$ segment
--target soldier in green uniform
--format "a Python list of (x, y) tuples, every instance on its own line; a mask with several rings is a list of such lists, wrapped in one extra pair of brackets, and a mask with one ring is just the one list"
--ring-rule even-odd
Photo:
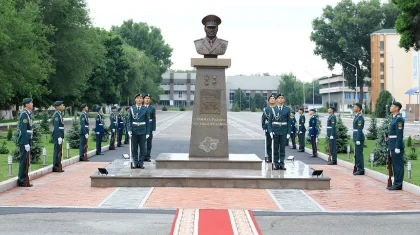
[(361, 103), (356, 103), (353, 107), (353, 109), (355, 116), (353, 123), (353, 140), (355, 144), (355, 157), (356, 165), (357, 169), (354, 175), (364, 175), (364, 160), (363, 153), (364, 141), (365, 139), (363, 131), (364, 127), (364, 119), (361, 113), (362, 107)]
[(79, 156), (79, 160), (82, 161), (84, 160), (84, 151), (86, 138), (87, 140), (89, 136), (89, 122), (87, 113), (88, 109), (88, 107), (86, 104), (82, 104), (80, 107), (82, 111), (81, 115), (80, 116), (80, 132), (79, 130), (80, 139)]
[(96, 142), (96, 155), (105, 155), (101, 153), (102, 138), (104, 133), (104, 119), (102, 115), (102, 108), (101, 106), (97, 106), (95, 110), (98, 112), (96, 116), (95, 126)]
[[(26, 164), (27, 162), (26, 153), (30, 151), (32, 140), (33, 133), (32, 126), (31, 112), (33, 108), (33, 103), (31, 98), (24, 98), (23, 101), (24, 110), (21, 113), (19, 119), (19, 134), (17, 140), (18, 145), (19, 143), (19, 154), (20, 160), (19, 165), (18, 182), (18, 186), (23, 187), (25, 186), (25, 179), (29, 172), (26, 171)], [(30, 184), (27, 186), (31, 187), (34, 185)]]
[(315, 115), (316, 111), (315, 109), (311, 109), (309, 113), (311, 117), (310, 116), (309, 123), (309, 128), (308, 135), (309, 135), (311, 139), (312, 151), (312, 156), (310, 157), (317, 157), (317, 139), (318, 131), (316, 127), (317, 125), (317, 119)]
[(270, 95), (268, 98), (268, 104), (270, 105), (264, 108), (263, 109), (263, 113), (261, 119), (262, 124), (262, 128), (264, 131), (266, 139), (266, 143), (265, 149), (266, 147), (267, 158), (265, 159), (267, 163), (272, 162), (272, 139), (270, 133), (269, 131), (268, 133), (268, 127), (267, 123), (269, 119), (270, 114), (274, 111), (271, 110), (275, 107), (275, 97), (274, 95)]
[(125, 111), (120, 107), (118, 107), (118, 113), (117, 117), (118, 131), (117, 143), (117, 147), (123, 147), (122, 142), (122, 137), (124, 130), (124, 120), (122, 112)]
[(291, 130), (290, 134), (292, 142), (292, 147), (291, 147), (292, 149), (296, 149), (295, 134), (296, 136), (296, 124), (295, 111), (291, 111), (291, 127), (290, 131)]
[(330, 163), (327, 164), (330, 165), (337, 165), (337, 161), (336, 142), (337, 134), (336, 127), (337, 119), (336, 121), (335, 111), (335, 107), (331, 107), (328, 109), (328, 113), (330, 116), (328, 117), (327, 124), (327, 135), (329, 138), (329, 144), (330, 152), (332, 159)]
[(394, 176), (394, 181), (392, 186), (386, 188), (389, 190), (402, 190), (402, 187), (404, 175), (404, 149), (405, 147), (403, 139), (404, 135), (404, 120), (399, 112), (402, 107), (401, 103), (394, 101), (390, 108), (390, 112), (392, 113), (393, 117), (389, 125), (388, 147), (388, 151), (390, 151), (390, 155), (392, 159), (392, 164)]
[[(146, 154), (146, 140), (149, 136), (150, 130), (150, 126), (149, 122), (147, 109), (142, 105), (143, 101), (143, 98), (141, 94), (136, 94), (135, 99), (136, 104), (131, 107), (129, 112), (128, 125), (128, 132), (131, 139), (132, 137), (131, 146), (132, 151), (133, 165), (135, 168), (139, 168), (144, 169), (144, 161)], [(140, 151), (137, 150), (140, 146)]]
[(65, 107), (62, 101), (56, 101), (54, 104), (56, 110), (54, 114), (53, 115), (53, 123), (54, 129), (52, 133), (53, 141), (54, 145), (53, 162), (53, 172), (64, 172), (64, 170), (59, 171), (61, 165), (61, 161), (59, 161), (58, 156), (60, 151), (62, 151), (62, 146), (64, 138), (64, 127), (63, 112), (65, 108)]
[(128, 113), (130, 109), (130, 106), (126, 106), (125, 109), (124, 115), (123, 115), (125, 124), (124, 122), (125, 137), (124, 144), (129, 144), (129, 140), (128, 129), (127, 124), (128, 126)]
[(145, 161), (150, 162), (151, 160), (152, 138), (153, 140), (153, 131), (156, 131), (156, 111), (154, 106), (152, 105), (151, 104), (150, 106), (151, 98), (150, 94), (143, 95), (144, 105), (146, 108), (148, 113), (149, 125), (150, 129), (149, 136), (147, 139), (147, 149), (146, 156), (144, 160)]
[(111, 132), (111, 134), (109, 150), (115, 150), (115, 140), (117, 124), (117, 117), (116, 110), (117, 110), (116, 106), (112, 106), (111, 111), (112, 109), (112, 113), (110, 115), (110, 124), (109, 128)]
[(298, 152), (304, 152), (305, 150), (305, 134), (306, 130), (305, 126), (306, 118), (305, 120), (304, 110), (305, 109), (301, 108), (299, 110), (300, 117), (299, 115), (299, 125), (298, 129), (299, 133), (298, 132), (299, 144), (299, 148)]
[(277, 95), (277, 105), (273, 109), (273, 113), (269, 117), (268, 126), (268, 130), (274, 140), (274, 170), (286, 170), (285, 166), (284, 168), (285, 150), (287, 140), (290, 136), (290, 109), (284, 105), (284, 97), (282, 93)]

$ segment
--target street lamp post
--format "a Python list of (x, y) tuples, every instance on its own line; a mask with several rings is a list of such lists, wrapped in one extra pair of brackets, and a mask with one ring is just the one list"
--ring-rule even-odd
[[(358, 91), (357, 93), (358, 83), (358, 71), (356, 66), (344, 60), (341, 60), (344, 62), (350, 65), (355, 68), (356, 72), (355, 74), (356, 76), (356, 80), (355, 93), (356, 91), (355, 96), (355, 97), (356, 102), (358, 97), (357, 96)], [(343, 70), (343, 77), (344, 75), (344, 68)], [(334, 58), (335, 59), (338, 57)]]
[[(391, 56), (392, 62), (391, 66), (392, 72), (392, 93), (393, 99), (395, 102), (394, 89), (394, 59), (393, 55), (389, 53), (386, 51), (387, 54)], [(381, 51), (385, 52), (384, 49), (378, 46), (378, 47)]]

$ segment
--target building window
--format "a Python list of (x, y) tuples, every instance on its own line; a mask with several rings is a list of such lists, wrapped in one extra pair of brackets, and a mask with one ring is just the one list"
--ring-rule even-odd
[(384, 53), (382, 51), (380, 54), (380, 58), (384, 58)]
[(232, 90), (229, 94), (229, 97), (230, 103), (233, 103), (234, 97), (234, 93)]
[(347, 92), (346, 94), (345, 92), (345, 99), (348, 99), (346, 100), (351, 99), (351, 94)]
[[(357, 98), (356, 97), (356, 93), (353, 94), (353, 99), (358, 99), (360, 98), (360, 93), (357, 93)], [(366, 97), (366, 93), (363, 93), (363, 99), (366, 99), (367, 95)]]
[(382, 61), (380, 64), (380, 71), (383, 72), (384, 70), (384, 64)]
[(178, 96), (180, 98), (182, 98), (182, 93), (184, 92), (180, 91), (177, 93), (179, 93)]
[(165, 95), (169, 95), (170, 93), (170, 91), (169, 90), (165, 90), (164, 93)]
[(268, 94), (267, 92), (263, 92), (263, 96), (264, 100), (267, 100)]
[(190, 91), (190, 94), (193, 95), (194, 95), (194, 91)]
[(380, 86), (380, 91), (382, 92), (384, 89), (384, 83), (381, 83)]
[(380, 47), (383, 51), (384, 49), (384, 41), (380, 41)]
[(384, 75), (382, 73), (380, 76), (381, 81), (382, 80), (384, 79)]

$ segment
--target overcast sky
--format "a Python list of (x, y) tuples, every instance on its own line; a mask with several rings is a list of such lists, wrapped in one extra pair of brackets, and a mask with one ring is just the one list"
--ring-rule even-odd
[[(190, 57), (203, 57), (196, 53), (193, 41), (206, 36), (200, 19), (209, 14), (219, 15), (223, 23), (219, 26), (218, 37), (230, 41), (225, 55), (218, 58), (232, 58), (232, 66), (227, 71), (227, 75), (251, 74), (267, 72), (273, 75), (284, 73), (293, 72), (299, 80), (312, 81), (312, 76), (317, 77), (325, 75), (332, 75), (326, 64), (320, 57), (313, 54), (314, 44), (309, 38), (312, 28), (311, 21), (322, 14), (322, 10), (327, 4), (335, 5), (339, 0), (214, 0), (210, 1), (192, 0), (150, 0), (146, 1), (138, 0), (86, 0), (94, 26), (110, 29), (114, 25), (121, 25), (125, 20), (132, 19), (136, 22), (145, 22), (161, 29), (165, 41), (173, 48), (172, 59), (172, 69), (190, 69)], [(341, 68), (337, 65), (333, 73), (341, 73)]]

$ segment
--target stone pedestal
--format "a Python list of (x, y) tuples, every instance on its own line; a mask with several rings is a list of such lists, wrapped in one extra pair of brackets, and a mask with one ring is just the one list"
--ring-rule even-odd
[(225, 69), (231, 66), (231, 59), (203, 58), (191, 58), (191, 65), (197, 69), (196, 76), (196, 82), (194, 100), (189, 157), (222, 158), (229, 158), (228, 147), (228, 133), (227, 118), (226, 95), (226, 88)]

